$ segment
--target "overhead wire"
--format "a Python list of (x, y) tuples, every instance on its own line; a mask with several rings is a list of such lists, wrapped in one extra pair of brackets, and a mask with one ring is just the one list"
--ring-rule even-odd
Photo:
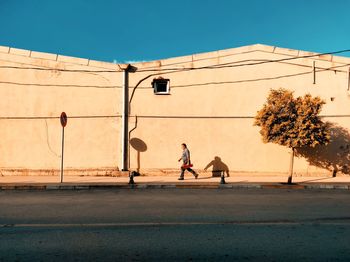
[[(319, 53), (301, 56), (295, 56), (291, 57), (272, 60), (265, 60), (256, 62), (239, 64), (240, 63), (250, 61), (248, 60), (244, 60), (236, 61), (220, 64), (215, 65), (198, 67), (180, 68), (174, 68), (144, 69), (136, 70), (135, 74), (136, 73), (148, 72), (171, 71), (179, 70), (180, 71), (187, 71), (207, 69), (227, 68), (234, 67), (251, 66), (269, 63), (273, 63), (293, 60), (297, 59), (310, 58), (320, 56), (330, 55), (348, 52), (350, 52), (350, 49), (340, 50), (331, 52)], [(0, 68), (7, 69), (31, 70), (49, 71), (70, 72), (77, 73), (81, 72), (96, 73), (109, 73), (122, 72), (119, 70), (93, 70), (71, 69), (50, 68), (36, 67), (31, 67), (9, 66), (0, 66)]]
[[(231, 65), (213, 66), (200, 67), (194, 68), (182, 69), (180, 70), (188, 71), (202, 69), (214, 69), (230, 67), (236, 67), (252, 65), (259, 65), (274, 62), (278, 62), (287, 61), (295, 59), (302, 58), (298, 56), (299, 57), (293, 57), (275, 60), (260, 61), (258, 62), (246, 64)], [(292, 74), (288, 75), (275, 77), (264, 78), (255, 80), (245, 80), (229, 81), (225, 81), (225, 83), (238, 83), (258, 81), (265, 80), (279, 79), (279, 78), (295, 76), (307, 74), (311, 73), (309, 72), (305, 72), (303, 73)], [(148, 75), (140, 80), (138, 82), (134, 87), (131, 96), (129, 100), (129, 108), (131, 103), (134, 96), (136, 90), (143, 81), (153, 76), (162, 75), (162, 72), (151, 70), (153, 72), (157, 72)], [(345, 49), (347, 50), (343, 50), (319, 54), (318, 53), (317, 56), (323, 55), (333, 54), (345, 52), (350, 52), (350, 49)], [(178, 72), (176, 69), (170, 70), (169, 68), (170, 71), (165, 73), (168, 74)], [(301, 57), (305, 57), (303, 58), (316, 56), (316, 55), (306, 55)], [(214, 84), (221, 84), (223, 83), (215, 82), (211, 82)], [(184, 85), (184, 87), (193, 86), (195, 85)], [(207, 85), (205, 84), (197, 84), (198, 86), (201, 85)], [(346, 65), (342, 65), (339, 67), (343, 67)], [(329, 68), (325, 70), (330, 70), (330, 68)], [(146, 69), (145, 71), (142, 72), (146, 72)], [(143, 71), (138, 71), (141, 72)]]
[(27, 83), (8, 81), (0, 81), (0, 84), (18, 85), (21, 86), (28, 86), (47, 87), (69, 87), (88, 88), (96, 88), (107, 89), (122, 88), (122, 86), (114, 85), (107, 86), (93, 85), (85, 85), (67, 84), (50, 84), (44, 83), (46, 84), (34, 83)]
[[(0, 116), (0, 120), (43, 120), (54, 119), (58, 119), (61, 117), (59, 116), (11, 116), (3, 117), (5, 116)], [(70, 119), (89, 119), (108, 118), (119, 118), (122, 116), (120, 115), (92, 115), (88, 116), (84, 115), (81, 116), (77, 115), (67, 117)]]
[(350, 52), (350, 49), (344, 49), (346, 50), (341, 50), (330, 52), (320, 54), (316, 54), (301, 56), (296, 56), (292, 57), (273, 60), (260, 61), (251, 63), (241, 64), (234, 64), (232, 63), (237, 63), (237, 61), (229, 63), (218, 65), (211, 66), (207, 66), (192, 68), (172, 69), (166, 68), (168, 69), (150, 70), (139, 70), (136, 72), (156, 72), (149, 75), (143, 78), (137, 83), (133, 89), (129, 102), (130, 105), (131, 103), (133, 98), (136, 90), (141, 83), (142, 82), (147, 79), (153, 76), (161, 75), (161, 71), (167, 71), (167, 74), (176, 73), (174, 72), (183, 71), (189, 71), (207, 69), (229, 68), (247, 66), (259, 65), (269, 63), (273, 63), (303, 58), (310, 58), (312, 57), (326, 55), (342, 53), (346, 52)]
[[(152, 119), (253, 119), (256, 117), (254, 116), (246, 116), (240, 115), (234, 116), (230, 115), (222, 116), (211, 116), (185, 115), (137, 115), (137, 118)], [(346, 115), (320, 115), (321, 118), (345, 118), (350, 117), (349, 113)]]
[[(129, 117), (141, 118), (148, 119), (254, 119), (256, 116), (246, 116), (242, 115), (234, 116), (230, 115), (222, 116), (211, 116), (201, 115), (203, 116), (195, 115), (130, 115)], [(19, 116), (17, 117), (13, 116), (11, 117), (0, 117), (0, 120), (40, 120), (57, 119), (61, 118), (58, 116), (40, 116), (42, 117)], [(115, 118), (121, 118), (121, 115), (111, 115), (105, 116), (101, 115), (99, 116), (68, 116), (68, 119), (82, 119)], [(321, 118), (346, 118), (350, 117), (349, 113), (344, 115), (320, 115)]]
[(346, 50), (332, 51), (334, 52), (321, 53), (309, 55), (299, 56), (295, 56), (291, 57), (272, 60), (267, 60), (249, 63), (237, 64), (235, 64), (241, 62), (239, 61), (231, 62), (227, 63), (209, 66), (196, 67), (184, 68), (171, 68), (157, 69), (137, 70), (137, 72), (148, 72), (161, 71), (165, 71), (170, 70), (168, 71), (177, 70), (182, 70), (186, 71), (191, 70), (214, 69), (221, 68), (228, 68), (235, 67), (250, 66), (259, 65), (269, 63), (273, 63), (287, 61), (298, 59), (309, 58), (320, 56), (330, 55), (348, 52), (350, 52), (350, 49), (344, 49)]
[[(172, 85), (171, 88), (189, 87), (196, 86), (214, 85), (231, 84), (249, 82), (278, 79), (308, 74), (312, 73), (312, 71), (303, 72), (299, 73), (282, 75), (270, 77), (238, 80), (230, 81), (221, 81), (200, 83), (196, 83), (181, 85)], [(119, 89), (123, 86), (115, 85), (106, 86), (92, 85), (87, 85), (65, 84), (49, 84), (31, 83), (27, 83), (7, 81), (0, 81), (0, 84), (5, 84), (26, 86), (53, 87), (70, 87), (91, 88), (112, 89), (116, 88)], [(316, 72), (331, 71), (329, 70), (345, 73), (349, 72), (346, 70), (339, 70), (339, 68), (345, 67), (350, 65), (350, 64), (345, 64), (324, 68), (316, 67)], [(140, 89), (152, 89), (152, 87), (144, 86), (139, 86), (143, 81), (153, 76), (157, 76), (159, 75), (175, 73), (175, 71), (164, 73), (156, 73), (148, 75), (140, 80), (138, 82), (134, 87), (128, 87), (130, 88), (134, 88), (136, 87)], [(135, 91), (133, 90), (130, 101), (131, 101), (134, 95)], [(312, 68), (312, 66), (303, 66), (305, 67)]]
[[(304, 72), (291, 74), (288, 74), (276, 76), (260, 78), (250, 79), (246, 79), (230, 81), (219, 81), (215, 82), (197, 83), (193, 84), (177, 85), (172, 85), (171, 88), (190, 87), (198, 86), (213, 85), (231, 84), (244, 83), (261, 81), (265, 81), (291, 77), (305, 75), (313, 73), (313, 71), (308, 71)], [(349, 66), (350, 64), (350, 63), (348, 64), (339, 66), (335, 66), (326, 68), (322, 68), (316, 69), (316, 72), (322, 72), (326, 71), (333, 70), (340, 67)], [(341, 71), (346, 73), (349, 71)]]
[[(298, 59), (304, 58), (308, 58), (318, 56), (350, 52), (350, 49), (345, 49), (331, 52), (323, 53), (301, 56), (297, 56), (286, 58), (279, 59), (275, 60), (266, 60), (248, 63), (239, 64), (239, 63), (248, 61), (247, 60), (235, 61), (227, 63), (209, 66), (206, 66), (194, 68), (176, 68), (172, 69), (168, 68), (156, 70), (139, 70), (135, 72), (148, 72), (150, 71), (155, 73), (149, 75), (140, 80), (133, 89), (130, 101), (131, 102), (135, 92), (141, 82), (147, 79), (152, 76), (162, 75), (161, 71), (166, 71), (166, 74), (170, 74), (175, 73), (181, 71), (188, 71), (206, 69), (212, 69), (227, 68), (247, 66), (257, 65), (269, 63), (283, 62)], [(20, 69), (50, 71), (73, 72), (97, 73), (108, 72), (119, 72), (115, 70), (79, 70), (51, 68), (28, 67), (6, 66), (0, 66), (0, 68), (13, 69)], [(26, 83), (14, 82), (10, 81), (0, 81), (0, 83), (7, 84), (19, 85), (36, 86), (51, 86), (74, 87), (99, 88), (123, 88), (120, 86), (116, 85), (106, 86), (90, 85), (50, 84)], [(228, 81), (222, 81), (221, 83), (213, 82), (213, 84), (232, 83)], [(244, 80), (238, 80), (237, 83), (242, 83)], [(248, 81), (258, 81), (256, 80), (245, 80)], [(202, 85), (206, 85), (204, 84), (197, 84), (197, 86)], [(194, 86), (195, 84), (191, 85)]]
[[(153, 76), (175, 73), (181, 71), (188, 71), (206, 69), (213, 69), (237, 67), (259, 65), (263, 64), (281, 62), (288, 61), (296, 59), (304, 58), (308, 58), (330, 54), (334, 54), (346, 52), (350, 52), (350, 48), (345, 50), (343, 50), (325, 53), (302, 56), (292, 57), (274, 60), (265, 60), (251, 63), (237, 64), (241, 61), (236, 61), (229, 63), (221, 64), (210, 66), (206, 66), (194, 68), (185, 68), (179, 69), (179, 68), (159, 70), (147, 70), (155, 73), (150, 74), (143, 78), (137, 83), (133, 89), (130, 99), (130, 104), (134, 96), (136, 88), (149, 88), (139, 86), (143, 81)], [(298, 73), (294, 74), (282, 75), (274, 77), (261, 78), (230, 81), (224, 81), (201, 83), (182, 85), (172, 86), (172, 88), (198, 86), (209, 85), (228, 84), (250, 82), (257, 81), (270, 80), (301, 75), (309, 74), (313, 71), (308, 71), (306, 72)], [(121, 86), (105, 86), (83, 85), (43, 84), (27, 83), (23, 83), (0, 81), (0, 83), (9, 84), (19, 85), (42, 86), (52, 86), (75, 87), (109, 88), (121, 88)], [(0, 66), (0, 68), (20, 69), (43, 70), (52, 70), (74, 72), (87, 72), (91, 73), (102, 72), (116, 72), (118, 71), (104, 70), (76, 70), (58, 69), (54, 69), (31, 67), (33, 68), (25, 67)], [(57, 118), (59, 117), (0, 117), (0, 119), (44, 119)], [(73, 116), (69, 118), (91, 118), (120, 117), (119, 115), (117, 116)], [(344, 64), (340, 65), (327, 68), (323, 68), (315, 71), (319, 72), (347, 66), (350, 64)], [(147, 72), (141, 70), (137, 72)], [(166, 71), (165, 73), (162, 71)]]
[(82, 73), (111, 73), (120, 72), (122, 71), (112, 70), (91, 70), (73, 69), (67, 69), (55, 68), (37, 67), (29, 67), (11, 66), (0, 66), (0, 68), (5, 69), (9, 69), (28, 70), (47, 71), (56, 71), (63, 72)]

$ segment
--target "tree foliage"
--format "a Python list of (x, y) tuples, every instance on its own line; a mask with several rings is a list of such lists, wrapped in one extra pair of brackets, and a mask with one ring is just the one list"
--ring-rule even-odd
[(273, 142), (291, 148), (297, 148), (305, 146), (315, 147), (317, 145), (321, 145), (328, 144), (330, 138), (330, 134), (326, 124), (320, 119), (319, 114), (325, 102), (318, 97), (312, 97), (309, 93), (302, 97), (293, 98), (293, 92), (292, 92), (282, 88), (275, 90), (271, 89), (266, 102), (261, 110), (257, 112), (254, 125), (261, 127), (260, 133), (264, 143)]

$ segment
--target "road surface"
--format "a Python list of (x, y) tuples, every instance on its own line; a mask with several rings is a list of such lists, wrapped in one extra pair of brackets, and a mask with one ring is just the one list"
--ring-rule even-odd
[(130, 190), (42, 191), (0, 191), (0, 261), (298, 261), (350, 261), (350, 193), (346, 190), (273, 190), (191, 189), (164, 189)]

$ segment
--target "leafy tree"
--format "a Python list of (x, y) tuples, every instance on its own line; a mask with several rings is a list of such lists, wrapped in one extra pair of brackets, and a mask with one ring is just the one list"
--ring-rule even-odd
[(318, 97), (312, 97), (309, 93), (302, 97), (293, 98), (293, 92), (292, 92), (282, 88), (276, 90), (272, 89), (269, 94), (266, 102), (261, 110), (257, 112), (254, 125), (261, 127), (260, 133), (264, 143), (272, 142), (280, 145), (289, 147), (291, 151), (290, 167), (288, 180), (288, 184), (292, 183), (293, 166), (295, 150), (297, 148), (308, 146), (313, 147), (317, 145), (324, 145), (329, 143), (330, 135), (327, 124), (321, 121), (319, 114), (325, 102)]

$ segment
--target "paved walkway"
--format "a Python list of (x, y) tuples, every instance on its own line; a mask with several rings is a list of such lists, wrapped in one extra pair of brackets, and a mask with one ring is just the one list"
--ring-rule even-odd
[[(135, 183), (134, 188), (160, 187), (174, 187), (181, 188), (185, 187), (198, 188), (238, 188), (236, 187), (245, 188), (292, 188), (296, 189), (311, 188), (329, 188), (350, 189), (350, 175), (341, 175), (336, 177), (322, 176), (297, 176), (293, 177), (294, 186), (284, 184), (287, 180), (288, 174), (256, 174), (244, 173), (242, 174), (235, 174), (225, 178), (226, 184), (220, 186), (220, 177), (213, 177), (207, 174), (201, 175), (196, 179), (188, 173), (185, 177), (184, 181), (177, 181), (178, 176), (139, 176), (134, 178)], [(102, 187), (128, 187), (129, 177), (90, 176), (64, 176), (64, 183), (59, 183), (59, 177), (55, 176), (0, 176), (0, 189), (78, 189)]]

